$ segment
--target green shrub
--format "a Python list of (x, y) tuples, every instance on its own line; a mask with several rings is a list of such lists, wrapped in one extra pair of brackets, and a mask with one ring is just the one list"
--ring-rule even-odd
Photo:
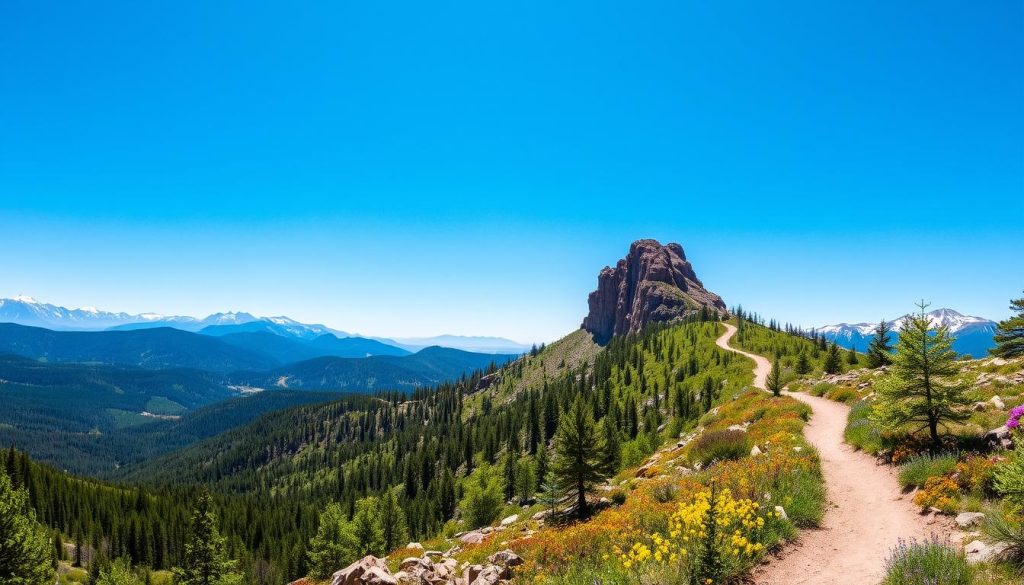
[(915, 486), (924, 487), (927, 480), (931, 477), (947, 475), (955, 470), (958, 459), (957, 455), (946, 454), (937, 456), (925, 455), (915, 456), (899, 468), (899, 483), (904, 489)]
[(1014, 565), (1020, 571), (1024, 572), (1024, 523), (1018, 520), (1012, 520), (1008, 515), (1004, 516), (1000, 514), (990, 514), (987, 518), (983, 528), (986, 535), (994, 542), (1004, 543), (1006, 547), (1000, 554), (1000, 559)]
[(827, 396), (829, 399), (847, 404), (849, 404), (857, 400), (859, 395), (856, 390), (848, 387), (840, 387), (830, 392)]
[(491, 466), (484, 466), (476, 469), (465, 483), (465, 495), (460, 505), (464, 517), (470, 529), (488, 525), (498, 517), (504, 506), (502, 481), (500, 476)]
[(923, 542), (913, 540), (908, 542), (901, 539), (886, 561), (886, 574), (881, 585), (971, 585), (975, 570), (969, 565), (963, 552), (934, 537)]
[(809, 393), (813, 396), (822, 397), (836, 388), (836, 385), (826, 382), (819, 382), (810, 388)]
[(1019, 447), (1010, 453), (1008, 460), (995, 468), (994, 475), (994, 488), (1009, 501), (1020, 508), (1024, 508), (1024, 449)]
[(873, 455), (878, 453), (883, 448), (883, 441), (879, 429), (870, 421), (869, 416), (872, 408), (870, 402), (862, 400), (853, 405), (849, 414), (844, 436), (845, 441), (856, 448)]
[(705, 465), (716, 460), (721, 461), (738, 459), (750, 453), (751, 449), (746, 432), (735, 430), (705, 432), (694, 442), (690, 451), (689, 458), (692, 463), (698, 463)]
[(809, 472), (797, 472), (782, 476), (775, 489), (775, 493), (781, 494), (783, 506), (789, 519), (795, 526), (803, 528), (820, 526), (824, 513), (826, 498), (826, 490), (825, 485), (819, 473)]

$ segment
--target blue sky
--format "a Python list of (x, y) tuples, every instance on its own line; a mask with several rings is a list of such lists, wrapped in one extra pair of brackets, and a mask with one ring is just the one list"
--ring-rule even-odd
[(599, 269), (621, 257), (634, 238), (681, 242), (706, 285), (732, 303), (804, 325), (895, 317), (919, 299), (998, 319), (1024, 287), (1024, 139), (1024, 11), (1020, 2), (765, 2), (271, 3), (256, 2), (47, 4), (14, 0), (0, 12), (0, 296), (24, 294), (70, 306), (196, 314), (232, 309), (289, 316), (374, 335), (495, 334), (525, 341), (554, 339), (578, 326)]

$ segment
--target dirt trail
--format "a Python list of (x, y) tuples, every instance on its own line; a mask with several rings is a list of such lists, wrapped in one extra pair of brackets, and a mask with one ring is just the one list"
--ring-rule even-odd
[[(884, 560), (899, 539), (924, 538), (933, 532), (941, 534), (949, 533), (949, 527), (939, 523), (929, 526), (926, 517), (919, 514), (908, 497), (902, 494), (892, 467), (877, 465), (871, 456), (855, 450), (842, 441), (849, 408), (843, 404), (803, 394), (786, 392), (790, 396), (807, 404), (813, 409), (812, 418), (804, 430), (805, 437), (819, 452), (828, 492), (826, 512), (820, 529), (802, 531), (798, 544), (785, 548), (782, 557), (755, 571), (754, 579), (760, 585), (870, 585), (879, 583), (884, 575)], [(751, 357), (755, 363), (755, 386), (763, 389), (771, 365), (765, 357), (731, 348), (728, 343), (736, 332), (735, 326), (724, 324), (727, 330), (716, 342), (720, 347)]]

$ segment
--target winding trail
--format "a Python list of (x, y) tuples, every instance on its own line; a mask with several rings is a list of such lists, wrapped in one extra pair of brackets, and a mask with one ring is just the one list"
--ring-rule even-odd
[[(871, 585), (879, 583), (884, 575), (884, 560), (899, 539), (925, 538), (933, 532), (949, 532), (948, 528), (940, 524), (928, 526), (926, 516), (920, 515), (908, 496), (903, 495), (892, 467), (878, 465), (871, 456), (855, 450), (843, 441), (843, 433), (850, 408), (840, 403), (800, 393), (785, 392), (790, 397), (810, 405), (814, 414), (804, 429), (805, 438), (818, 450), (828, 493), (825, 515), (820, 529), (802, 530), (798, 544), (784, 548), (782, 556), (755, 571), (754, 578), (759, 585)], [(731, 347), (728, 342), (737, 332), (736, 327), (725, 323), (726, 332), (715, 341), (719, 347), (747, 356), (754, 361), (755, 386), (764, 390), (771, 365), (767, 358)]]

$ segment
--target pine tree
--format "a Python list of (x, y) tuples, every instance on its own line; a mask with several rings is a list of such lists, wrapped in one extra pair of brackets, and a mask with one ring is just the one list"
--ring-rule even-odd
[(5, 471), (0, 470), (0, 583), (12, 585), (39, 585), (55, 582), (55, 575), (51, 560), (52, 555), (50, 539), (44, 527), (39, 524), (29, 506), (28, 493), (23, 489), (14, 489), (11, 481)]
[(535, 458), (536, 464), (537, 489), (539, 490), (545, 478), (549, 472), (549, 460), (548, 449), (544, 442), (546, 441), (542, 441), (542, 444), (537, 453)]
[(873, 337), (869, 345), (867, 352), (868, 367), (874, 369), (891, 364), (891, 353), (892, 349), (890, 344), (891, 338), (891, 329), (885, 319), (883, 318), (875, 329)]
[(925, 310), (928, 305), (922, 301), (918, 306), (921, 310), (918, 314), (906, 317), (897, 343), (891, 373), (874, 385), (878, 398), (872, 417), (877, 423), (894, 432), (909, 424), (922, 424), (911, 432), (928, 429), (933, 454), (942, 448), (938, 428), (952, 422), (961, 422), (968, 419), (973, 398), (966, 384), (956, 379), (960, 372), (956, 353), (952, 348), (953, 339), (945, 325), (933, 330)]
[(1005, 359), (1024, 356), (1024, 298), (1011, 300), (1010, 309), (1018, 314), (999, 322), (994, 340), (997, 345), (989, 353)]
[(393, 490), (387, 490), (380, 500), (378, 512), (384, 549), (386, 553), (398, 548), (408, 540), (408, 532), (405, 514), (401, 507)]
[(847, 353), (847, 363), (852, 366), (856, 366), (859, 362), (857, 354), (855, 347), (851, 347)]
[(781, 395), (782, 383), (780, 361), (778, 357), (776, 357), (770, 372), (766, 380), (767, 389), (775, 396)]
[(438, 501), (439, 511), (442, 521), (446, 521), (454, 516), (457, 504), (457, 500), (455, 488), (455, 481), (451, 471), (446, 468), (440, 482)]
[(841, 359), (839, 349), (835, 343), (831, 343), (828, 347), (823, 366), (823, 368), (826, 374), (838, 374), (841, 370)]
[(600, 463), (601, 471), (607, 476), (611, 476), (618, 472), (622, 462), (621, 447), (621, 442), (618, 428), (609, 417), (605, 417), (600, 424), (602, 439), (600, 453)]
[(357, 502), (356, 513), (353, 519), (353, 527), (357, 543), (358, 557), (369, 555), (382, 556), (384, 552), (383, 536), (379, 520), (377, 516), (378, 506), (376, 498), (368, 497)]
[(321, 579), (325, 579), (341, 568), (348, 566), (358, 558), (358, 544), (352, 524), (348, 522), (344, 509), (338, 503), (330, 503), (319, 516), (319, 522), (316, 534), (310, 541), (307, 552), (311, 576)]
[(811, 372), (812, 368), (809, 360), (805, 352), (801, 350), (797, 357), (797, 361), (795, 366), (795, 370), (797, 374), (801, 375), (805, 375)]
[(533, 467), (528, 458), (519, 462), (516, 474), (517, 491), (520, 502), (526, 502), (532, 499), (535, 492), (536, 478), (535, 480)]
[(508, 502), (513, 500), (516, 492), (516, 476), (518, 455), (514, 452), (510, 450), (505, 453), (503, 468), (504, 501)]
[(242, 577), (235, 572), (235, 561), (229, 559), (226, 551), (225, 540), (219, 533), (217, 526), (217, 517), (212, 509), (213, 501), (209, 493), (204, 492), (199, 496), (190, 525), (182, 566), (175, 571), (177, 585), (233, 585), (242, 583)]
[(537, 501), (548, 510), (553, 517), (557, 513), (557, 507), (563, 495), (563, 491), (554, 472), (549, 472), (544, 478), (540, 487), (540, 495)]
[(601, 470), (600, 447), (594, 423), (589, 410), (584, 403), (582, 395), (578, 394), (570, 409), (561, 417), (556, 435), (555, 448), (556, 455), (553, 469), (561, 485), (568, 486), (575, 492), (577, 503), (576, 513), (581, 518), (585, 517), (588, 509), (586, 495), (591, 488), (605, 477)]

